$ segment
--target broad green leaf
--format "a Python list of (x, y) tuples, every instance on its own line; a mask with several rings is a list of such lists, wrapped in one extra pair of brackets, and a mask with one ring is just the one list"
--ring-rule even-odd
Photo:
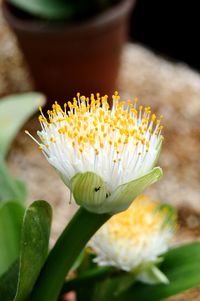
[(74, 198), (78, 205), (85, 207), (88, 210), (92, 212), (97, 212), (98, 214), (99, 206), (101, 209), (102, 204), (105, 202), (108, 191), (107, 190), (106, 185), (102, 178), (96, 174), (92, 172), (87, 172), (83, 173), (79, 173), (74, 176), (71, 181), (71, 187)]
[(73, 6), (68, 3), (67, 1), (59, 0), (27, 0), (9, 0), (9, 2), (20, 9), (24, 10), (24, 11), (37, 17), (40, 17), (48, 19), (65, 19), (72, 15), (73, 10)]
[(17, 260), (0, 278), (0, 301), (13, 301), (14, 296), (15, 296), (17, 284), (18, 276), (19, 265), (19, 261)]
[(26, 210), (23, 223), (22, 232), (21, 244), (19, 269), (17, 289), (16, 295), (13, 301), (24, 301), (30, 293), (33, 287), (43, 265), (46, 259), (48, 251), (49, 240), (51, 221), (52, 214), (50, 205), (44, 201), (36, 201)]
[(18, 200), (18, 201), (23, 203), (25, 201), (27, 193), (26, 191), (26, 187), (24, 183), (18, 180), (13, 179), (10, 174), (4, 161), (0, 153), (0, 203), (1, 201), (12, 200)]
[[(5, 157), (6, 154), (13, 139), (19, 130), (23, 125), (30, 117), (33, 113), (37, 111), (38, 107), (43, 105), (45, 101), (45, 97), (43, 94), (35, 92), (28, 92), (21, 94), (16, 94), (1, 98), (0, 103), (0, 153)], [(30, 1), (25, 1), (28, 3)]]
[(13, 201), (5, 202), (0, 203), (0, 276), (8, 270), (8, 269), (19, 256), (20, 246), (21, 232), (23, 217), (25, 209), (20, 203)]
[(162, 271), (167, 277), (169, 280), (169, 285), (164, 284), (154, 285), (153, 286), (142, 284), (138, 284), (134, 286), (125, 293), (121, 295), (118, 299), (114, 298), (109, 300), (122, 301), (124, 300), (129, 301), (135, 300), (140, 301), (146, 301), (148, 295), (148, 301), (158, 301), (171, 296), (175, 295), (188, 289), (196, 286), (200, 285), (200, 243), (193, 243), (178, 247), (169, 251), (163, 256), (164, 260), (160, 267)]
[(135, 180), (129, 182), (118, 187), (105, 201), (105, 202), (100, 209), (99, 207), (99, 213), (103, 213), (107, 212), (112, 213), (116, 213), (127, 209), (135, 198), (140, 194), (148, 187), (160, 179), (163, 173), (162, 174), (162, 169), (158, 167), (154, 167), (150, 172), (143, 176)]

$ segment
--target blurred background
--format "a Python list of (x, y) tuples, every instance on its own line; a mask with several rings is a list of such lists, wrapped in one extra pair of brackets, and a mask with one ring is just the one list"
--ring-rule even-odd
[[(19, 6), (13, 6), (13, 0), (5, 1), (4, 11), (0, 10), (0, 97), (13, 93), (37, 90), (47, 95), (47, 105), (58, 99), (63, 102), (70, 98), (78, 91), (82, 93), (100, 92), (110, 94), (115, 90), (119, 90), (122, 99), (133, 99), (136, 95), (144, 105), (151, 105), (153, 110), (160, 114), (164, 115), (164, 132), (165, 140), (159, 164), (164, 168), (164, 178), (150, 189), (147, 193), (156, 199), (173, 204), (178, 208), (180, 229), (177, 241), (200, 240), (200, 162), (199, 158), (200, 148), (200, 75), (199, 46), (196, 40), (196, 35), (199, 19), (196, 15), (197, 3), (183, 1), (149, 0), (96, 1), (104, 3), (104, 7), (96, 6), (88, 11), (86, 5), (90, 0), (80, 0), (79, 15), (73, 13), (78, 11), (72, 9), (67, 21), (63, 20), (63, 12), (67, 7), (58, 8), (59, 22), (52, 19), (52, 12), (45, 7), (39, 11), (46, 15), (36, 16), (33, 7), (22, 7), (18, 0)], [(25, 180), (28, 186), (28, 203), (36, 199), (46, 199), (54, 206), (54, 213), (52, 244), (77, 207), (73, 204), (69, 204), (69, 194), (66, 188), (39, 152), (36, 145), (26, 136), (22, 130), (17, 136), (12, 145), (7, 156), (8, 166), (12, 174)], [(199, 300), (200, 292), (197, 288), (173, 300)], [(34, 134), (38, 128), (37, 118), (33, 117), (24, 127)]]
[(158, 53), (160, 53), (172, 59), (185, 62), (194, 68), (198, 70), (200, 66), (199, 51), (199, 44), (197, 40), (197, 29), (199, 25), (199, 19), (197, 15), (198, 9), (198, 2), (192, 1), (191, 2), (185, 1), (162, 0), (164, 1), (154, 0), (147, 1), (143, 0), (136, 1), (137, 2), (131, 18), (131, 28), (130, 32), (131, 36), (131, 40), (135, 40), (149, 47)]

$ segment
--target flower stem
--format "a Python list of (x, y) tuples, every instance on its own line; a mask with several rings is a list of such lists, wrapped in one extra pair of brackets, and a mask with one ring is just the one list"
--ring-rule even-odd
[(107, 214), (97, 214), (89, 212), (82, 208), (80, 208), (66, 227), (54, 246), (49, 255), (37, 281), (29, 301), (55, 301), (57, 300), (63, 285), (65, 278), (73, 264), (76, 259), (86, 244), (93, 235), (111, 216)]

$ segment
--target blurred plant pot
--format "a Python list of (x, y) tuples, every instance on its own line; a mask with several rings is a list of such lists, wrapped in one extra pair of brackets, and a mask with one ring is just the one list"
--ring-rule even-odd
[(117, 87), (116, 82), (118, 75), (122, 48), (127, 38), (129, 18), (135, 0), (123, 0), (112, 7), (94, 18), (81, 23), (67, 24), (43, 21), (35, 19), (23, 18), (17, 14), (15, 10), (5, 0), (3, 3), (3, 11), (5, 18), (16, 35), (21, 48), (35, 82), (35, 88), (47, 95), (49, 101), (53, 101), (57, 100), (63, 102), (75, 95), (78, 92), (89, 96), (91, 92), (111, 95)]

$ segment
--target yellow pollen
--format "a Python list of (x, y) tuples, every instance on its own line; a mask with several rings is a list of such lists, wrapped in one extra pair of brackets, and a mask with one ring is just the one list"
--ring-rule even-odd
[[(110, 234), (113, 240), (124, 239), (129, 239), (134, 242), (140, 239), (141, 232), (146, 235), (150, 235), (155, 231), (159, 231), (164, 226), (172, 227), (172, 229), (176, 229), (176, 216), (171, 213), (169, 208), (167, 207), (162, 208), (159, 203), (151, 200), (146, 196), (142, 195), (137, 197), (129, 208), (129, 209), (113, 216), (110, 220), (106, 223), (109, 228)], [(166, 223), (169, 218), (171, 220), (171, 224)]]
[(152, 116), (151, 120), (154, 122), (156, 119), (156, 115), (154, 114), (152, 114)]
[[(64, 104), (64, 110), (56, 101), (52, 106), (52, 110), (48, 110), (48, 115), (47, 119), (43, 114), (41, 108), (39, 108), (40, 112), (39, 120), (45, 129), (50, 127), (56, 131), (53, 136), (47, 137), (46, 143), (42, 137), (41, 139), (46, 148), (49, 142), (57, 143), (57, 139), (54, 138), (57, 133), (61, 135), (60, 139), (65, 139), (69, 141), (73, 147), (79, 145), (79, 152), (87, 152), (88, 147), (93, 147), (96, 154), (98, 153), (108, 146), (113, 146), (118, 155), (130, 144), (134, 153), (134, 148), (139, 145), (145, 145), (145, 150), (148, 150), (149, 146), (148, 140), (149, 134), (154, 135), (160, 135), (162, 128), (160, 124), (162, 116), (157, 120), (155, 113), (151, 115), (150, 107), (145, 107), (141, 106), (137, 107), (138, 98), (134, 98), (134, 107), (130, 100), (120, 102), (120, 96), (116, 90), (113, 96), (113, 108), (109, 108), (108, 98), (107, 94), (101, 98), (99, 93), (91, 95), (90, 99), (77, 92), (77, 99), (76, 97)], [(156, 122), (152, 125), (151, 121)]]

